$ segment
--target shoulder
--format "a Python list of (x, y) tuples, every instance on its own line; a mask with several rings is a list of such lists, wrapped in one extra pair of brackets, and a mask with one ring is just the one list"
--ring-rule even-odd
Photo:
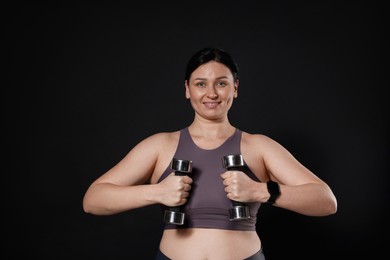
[(286, 150), (279, 142), (268, 136), (263, 134), (253, 134), (246, 132), (242, 131), (241, 145), (243, 149), (253, 152), (260, 152), (263, 156), (267, 154), (270, 154), (275, 152), (278, 153), (286, 151)]
[(150, 158), (158, 158), (165, 154), (170, 152), (174, 150), (177, 145), (180, 135), (180, 131), (176, 131), (174, 132), (162, 132), (153, 134), (145, 138), (132, 148), (129, 154), (133, 156), (131, 157), (137, 156), (141, 157), (146, 156)]
[(177, 142), (180, 136), (180, 131), (176, 131), (172, 132), (161, 132), (153, 134), (149, 136), (140, 142), (140, 144), (145, 145), (150, 145), (154, 146), (156, 145), (160, 146), (162, 145), (166, 145)]
[(267, 164), (269, 168), (271, 164), (272, 165), (286, 165), (288, 164), (295, 165), (296, 160), (292, 154), (281, 144), (277, 141), (268, 136), (261, 134), (251, 134), (243, 132), (242, 137), (241, 146), (243, 151), (248, 155), (259, 156), (265, 164)]
[(242, 139), (241, 139), (243, 143), (253, 144), (257, 144), (256, 145), (260, 143), (263, 144), (272, 144), (277, 142), (268, 136), (263, 134), (254, 134), (243, 131), (242, 132)]

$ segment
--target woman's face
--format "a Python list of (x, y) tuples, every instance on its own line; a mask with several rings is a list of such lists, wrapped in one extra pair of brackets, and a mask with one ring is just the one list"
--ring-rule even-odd
[(189, 80), (185, 82), (185, 86), (186, 90), (185, 94), (187, 99), (190, 99), (192, 105), (197, 115), (210, 120), (221, 119), (228, 116), (227, 114), (232, 105), (234, 98), (237, 98), (238, 81), (235, 82), (232, 74), (228, 67), (221, 63), (211, 61), (200, 66), (195, 70), (193, 71)]

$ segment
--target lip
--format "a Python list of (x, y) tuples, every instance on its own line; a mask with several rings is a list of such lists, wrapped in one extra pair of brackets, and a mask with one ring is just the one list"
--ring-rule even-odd
[(204, 105), (208, 108), (215, 108), (221, 103), (219, 102), (203, 102)]

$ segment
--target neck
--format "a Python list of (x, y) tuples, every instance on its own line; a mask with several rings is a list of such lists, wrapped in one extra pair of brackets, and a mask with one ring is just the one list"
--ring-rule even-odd
[(214, 120), (205, 120), (195, 119), (188, 128), (192, 135), (208, 137), (222, 137), (229, 136), (235, 131), (235, 127), (231, 125), (228, 119), (223, 120), (218, 121)]

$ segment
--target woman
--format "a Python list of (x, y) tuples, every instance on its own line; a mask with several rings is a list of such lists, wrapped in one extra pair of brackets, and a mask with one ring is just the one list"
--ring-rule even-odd
[[(244, 132), (232, 125), (229, 121), (228, 112), (238, 94), (239, 81), (238, 68), (231, 56), (221, 49), (206, 48), (194, 53), (187, 65), (185, 79), (185, 97), (190, 101), (194, 111), (194, 120), (189, 126), (174, 132), (157, 133), (145, 139), (135, 146), (121, 161), (91, 184), (84, 197), (83, 204), (85, 212), (98, 215), (109, 215), (155, 204), (161, 204), (164, 210), (181, 206), (185, 216), (183, 225), (166, 223), (156, 259), (264, 259), (261, 241), (255, 229), (257, 211), (262, 203), (267, 203), (308, 216), (327, 216), (337, 212), (337, 200), (328, 185), (298, 161), (279, 143), (264, 135)], [(177, 176), (171, 166), (173, 158), (191, 161), (193, 171), (183, 176)], [(233, 220), (230, 214), (234, 201), (239, 202), (248, 207), (249, 214), (246, 219)], [(228, 168), (221, 162), (223, 155), (242, 155), (245, 168)]]

